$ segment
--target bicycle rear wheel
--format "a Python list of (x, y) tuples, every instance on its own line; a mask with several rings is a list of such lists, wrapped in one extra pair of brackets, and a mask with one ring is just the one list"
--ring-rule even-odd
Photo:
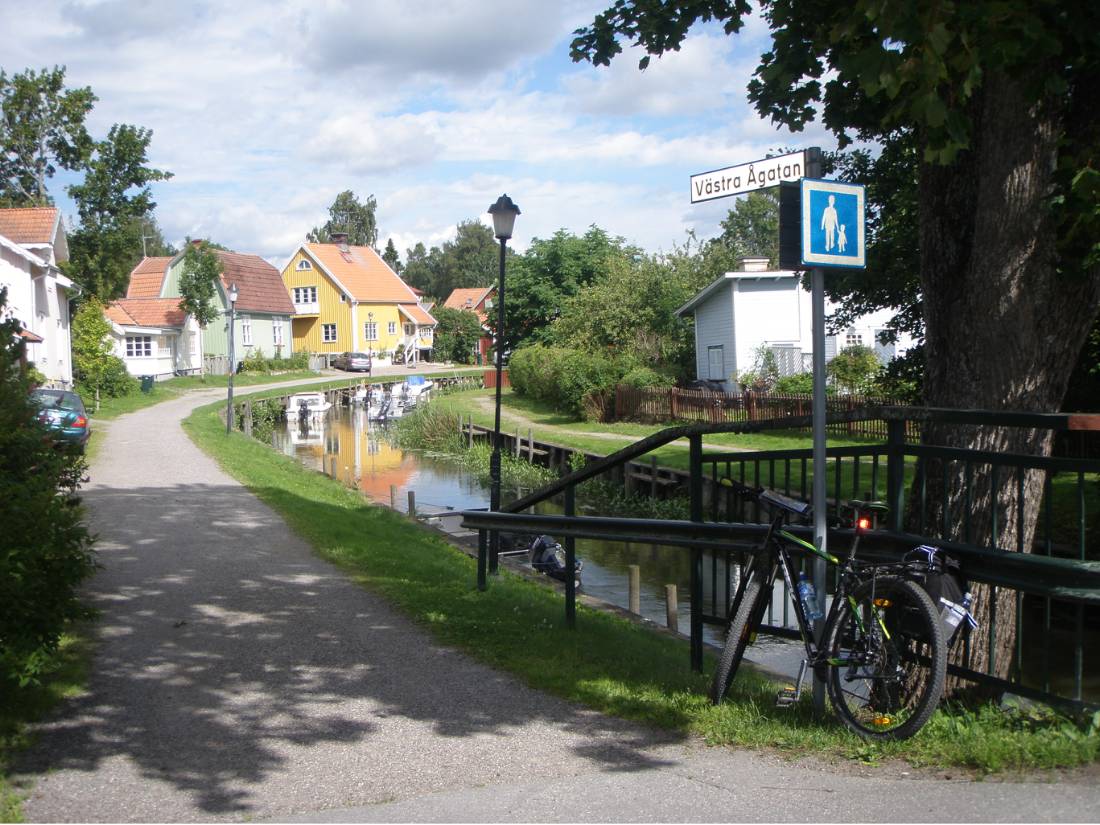
[(932, 716), (942, 693), (948, 663), (940, 619), (927, 594), (914, 582), (895, 576), (883, 576), (859, 585), (837, 612), (825, 633), (829, 669), (827, 689), (835, 711), (848, 727), (863, 738), (901, 740), (913, 736)]
[(736, 673), (748, 645), (762, 617), (762, 596), (764, 588), (763, 558), (757, 557), (745, 573), (745, 582), (731, 609), (732, 619), (727, 633), (726, 640), (712, 683), (710, 695), (713, 704), (719, 704), (723, 699)]

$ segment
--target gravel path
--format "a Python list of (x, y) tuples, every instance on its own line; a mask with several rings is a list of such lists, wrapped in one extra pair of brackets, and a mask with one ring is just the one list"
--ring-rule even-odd
[(35, 785), (23, 808), (29, 822), (204, 821), (258, 819), (325, 821), (689, 821), (867, 819), (910, 821), (1090, 820), (1100, 811), (1097, 786), (919, 781), (882, 770), (866, 778), (857, 771), (794, 766), (765, 755), (709, 748), (569, 705), (437, 645), (379, 598), (354, 585), (289, 532), (278, 516), (225, 474), (187, 439), (177, 422), (217, 392), (191, 395), (110, 422), (85, 493), (104, 568), (88, 586), (88, 597), (103, 613), (96, 627), (97, 646), (86, 694), (64, 704), (18, 768)]

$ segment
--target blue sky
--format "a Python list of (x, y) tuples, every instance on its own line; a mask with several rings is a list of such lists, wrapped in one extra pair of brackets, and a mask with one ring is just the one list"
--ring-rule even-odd
[[(118, 121), (152, 128), (151, 163), (174, 173), (174, 179), (154, 186), (158, 220), (170, 241), (202, 236), (280, 264), (325, 216), (327, 207), (343, 189), (377, 197), (381, 246), (391, 236), (401, 253), (419, 241), (430, 247), (452, 237), (459, 220), (487, 219), (486, 209), (504, 191), (521, 207), (513, 244), (522, 251), (533, 237), (547, 237), (560, 228), (580, 233), (593, 223), (650, 251), (668, 250), (693, 230), (701, 240), (713, 236), (733, 201), (689, 205), (689, 175), (755, 159), (780, 146), (835, 145), (818, 127), (794, 136), (761, 120), (746, 103), (744, 87), (767, 40), (763, 22), (754, 19), (740, 36), (727, 39), (717, 27), (694, 29), (680, 52), (654, 60), (643, 74), (631, 49), (603, 69), (569, 61), (571, 33), (612, 2), (517, 0), (426, 0), (416, 3), (331, 0), (284, 2), (145, 2), (134, 0), (7, 0), (0, 7), (0, 31), (8, 32), (0, 65), (7, 72), (65, 64), (69, 86), (91, 86), (99, 99), (88, 125), (97, 138)], [(61, 180), (50, 189), (68, 213)]]

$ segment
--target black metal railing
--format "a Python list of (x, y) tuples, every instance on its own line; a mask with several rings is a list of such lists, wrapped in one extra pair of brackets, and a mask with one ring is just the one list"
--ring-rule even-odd
[[(881, 407), (832, 414), (829, 422), (873, 418), (887, 422), (886, 443), (828, 448), (827, 497), (830, 509), (851, 498), (883, 498), (892, 506), (888, 522), (865, 547), (894, 556), (917, 544), (935, 542), (959, 557), (970, 580), (1014, 591), (1017, 624), (1015, 666), (1008, 678), (996, 677), (992, 627), (985, 640), (989, 647), (984, 671), (971, 670), (966, 663), (952, 667), (956, 674), (1046, 701), (1087, 708), (1098, 696), (1099, 685), (1086, 697), (1086, 652), (1095, 633), (1086, 621), (1086, 612), (1100, 610), (1100, 560), (1090, 525), (1094, 518), (1100, 527), (1100, 498), (1100, 461), (1032, 456), (905, 443), (905, 433), (911, 422), (1064, 430), (1096, 429), (1096, 417)], [(480, 530), (478, 584), (483, 590), (499, 562), (488, 550), (487, 531), (549, 532), (563, 537), (571, 566), (577, 537), (684, 547), (690, 554), (690, 666), (702, 669), (704, 625), (725, 625), (742, 555), (763, 533), (761, 514), (745, 511), (719, 482), (726, 476), (808, 499), (813, 472), (809, 449), (756, 452), (703, 452), (704, 435), (806, 427), (809, 416), (793, 416), (786, 419), (722, 424), (693, 424), (669, 428), (596, 461), (495, 512), (471, 511), (463, 513), (465, 527)], [(678, 439), (689, 440), (689, 521), (577, 516), (575, 501), (577, 486)], [(993, 540), (986, 548), (971, 543), (979, 527), (965, 514), (931, 524), (930, 475), (933, 471), (973, 478), (981, 466), (995, 501), (1010, 487), (1016, 494), (1014, 519), (1023, 520), (1025, 474), (1038, 469), (1047, 473), (1033, 553), (1023, 553), (1021, 530), (1015, 547), (997, 547), (998, 521), (1006, 519), (1002, 508), (989, 507)], [(768, 611), (766, 632), (798, 637), (785, 600)], [(565, 495), (565, 515), (547, 516), (524, 513), (529, 507), (559, 495)], [(1052, 677), (1052, 657), (1072, 656), (1071, 676), (1060, 685)], [(842, 555), (849, 534), (843, 530), (829, 530), (830, 551)], [(566, 590), (566, 613), (569, 626), (575, 622), (575, 596), (571, 581)], [(916, 534), (904, 533), (908, 506), (908, 523), (919, 525)], [(944, 498), (938, 511), (950, 511)]]

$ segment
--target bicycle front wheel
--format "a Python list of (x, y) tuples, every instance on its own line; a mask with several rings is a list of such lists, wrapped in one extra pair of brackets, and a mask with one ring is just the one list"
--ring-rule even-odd
[(827, 689), (835, 711), (848, 727), (863, 738), (901, 740), (912, 736), (931, 718), (942, 693), (948, 663), (940, 619), (928, 595), (914, 582), (894, 576), (883, 576), (859, 585), (846, 599), (825, 631), (829, 670)]
[(746, 578), (738, 598), (732, 607), (732, 619), (727, 633), (726, 640), (713, 680), (710, 694), (713, 704), (719, 704), (723, 699), (730, 686), (745, 652), (762, 616), (760, 606), (764, 584), (764, 575), (762, 558), (757, 558), (745, 573)]

